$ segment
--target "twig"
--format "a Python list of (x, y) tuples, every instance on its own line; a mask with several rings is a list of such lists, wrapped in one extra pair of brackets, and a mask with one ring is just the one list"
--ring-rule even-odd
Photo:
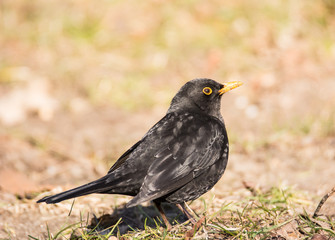
[(184, 237), (185, 237), (185, 240), (189, 240), (193, 238), (192, 237), (201, 226), (205, 220), (206, 219), (204, 215), (198, 222), (196, 222), (191, 230), (187, 231)]
[(313, 215), (313, 218), (317, 217), (319, 213), (320, 210), (324, 204), (331, 195), (335, 193), (335, 187), (333, 187), (330, 192), (329, 192), (325, 195), (324, 196), (319, 203)]

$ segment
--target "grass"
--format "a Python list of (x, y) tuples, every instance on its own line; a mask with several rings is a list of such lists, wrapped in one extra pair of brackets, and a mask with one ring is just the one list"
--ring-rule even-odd
[[(296, 239), (308, 239), (315, 234), (322, 234), (331, 238), (335, 238), (335, 219), (330, 217), (314, 217), (304, 209), (311, 209), (311, 202), (306, 195), (292, 188), (283, 189), (278, 187), (274, 187), (266, 191), (262, 191), (258, 189), (252, 191), (244, 189), (243, 196), (240, 200), (232, 201), (212, 198), (206, 200), (203, 198), (192, 203), (191, 206), (197, 208), (199, 216), (198, 219), (205, 215), (205, 221), (194, 232), (188, 221), (182, 223), (178, 223), (174, 220), (173, 228), (168, 232), (160, 220), (161, 219), (150, 217), (145, 211), (138, 207), (144, 220), (142, 229), (133, 229), (121, 235), (119, 229), (124, 222), (120, 217), (116, 223), (108, 227), (100, 226), (100, 221), (93, 227), (88, 228), (88, 220), (84, 221), (82, 219), (77, 223), (71, 224), (64, 226), (54, 233), (50, 233), (47, 226), (47, 240), (62, 239), (110, 239), (111, 236), (115, 236), (119, 239), (185, 239), (185, 236), (191, 236), (195, 239), (271, 239), (271, 237), (290, 236)], [(32, 239), (40, 239), (33, 236), (28, 236)], [(154, 222), (154, 224), (148, 224), (149, 221)]]

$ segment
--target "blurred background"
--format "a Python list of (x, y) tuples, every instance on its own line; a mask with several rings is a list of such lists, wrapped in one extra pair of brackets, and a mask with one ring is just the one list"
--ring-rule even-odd
[(216, 195), (228, 194), (243, 186), (242, 181), (251, 182), (257, 186), (288, 185), (321, 195), (332, 186), (335, 167), (335, 2), (331, 0), (260, 1), (252, 0), (220, 1), (168, 1), (154, 0), (138, 2), (130, 1), (44, 0), (1, 0), (0, 6), (0, 191), (2, 204), (8, 208), (7, 218), (12, 213), (8, 204), (19, 196), (24, 199), (32, 193), (61, 186), (65, 188), (86, 182), (104, 174), (115, 160), (165, 114), (172, 97), (186, 81), (201, 77), (211, 78), (220, 82), (238, 80), (244, 82), (243, 86), (225, 95), (222, 101), (222, 111), (230, 137), (231, 147), (230, 161), (226, 173), (216, 188)]

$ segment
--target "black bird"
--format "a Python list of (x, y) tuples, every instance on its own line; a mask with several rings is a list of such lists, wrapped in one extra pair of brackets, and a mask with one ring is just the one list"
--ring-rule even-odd
[(161, 202), (167, 202), (175, 204), (194, 222), (192, 216), (185, 208), (185, 202), (196, 199), (208, 191), (216, 184), (223, 174), (227, 164), (229, 148), (228, 139), (223, 119), (220, 112), (221, 97), (224, 93), (241, 85), (239, 81), (222, 84), (210, 79), (195, 79), (186, 83), (173, 98), (170, 106), (165, 116), (146, 133), (144, 137), (123, 154), (110, 169), (105, 176), (97, 180), (70, 190), (55, 195), (42, 198), (37, 202), (56, 203), (72, 198), (94, 193), (131, 195), (135, 197), (125, 205), (131, 207), (147, 201), (153, 201), (160, 212), (167, 227), (171, 227), (161, 207)]

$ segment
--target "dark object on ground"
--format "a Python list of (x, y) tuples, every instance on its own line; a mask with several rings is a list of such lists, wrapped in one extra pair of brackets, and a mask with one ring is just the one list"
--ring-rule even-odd
[(185, 207), (184, 202), (196, 199), (211, 189), (222, 176), (227, 164), (229, 148), (227, 135), (223, 119), (220, 113), (220, 102), (222, 94), (241, 85), (241, 82), (230, 82), (223, 85), (209, 79), (196, 79), (186, 83), (174, 97), (166, 115), (146, 133), (144, 137), (121, 156), (104, 177), (82, 186), (51, 196), (45, 197), (37, 202), (56, 203), (68, 199), (94, 193), (119, 194), (135, 196), (126, 206), (131, 207), (146, 201), (153, 201), (160, 213), (167, 227), (171, 227), (161, 207), (162, 202), (174, 203), (194, 222), (192, 216)]

